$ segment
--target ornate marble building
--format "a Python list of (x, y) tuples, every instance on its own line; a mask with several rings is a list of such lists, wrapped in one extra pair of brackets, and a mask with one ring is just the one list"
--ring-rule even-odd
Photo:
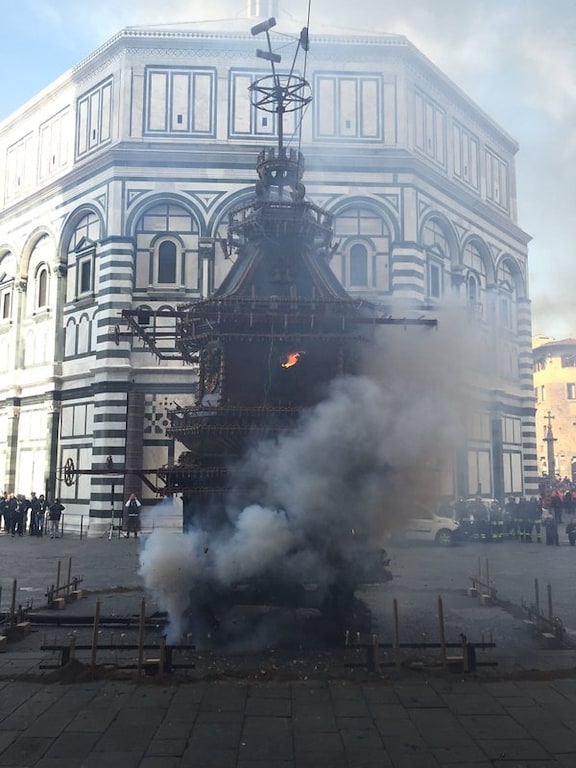
[[(95, 532), (130, 490), (154, 500), (135, 475), (115, 479), (97, 472), (107, 466), (153, 468), (174, 461), (180, 449), (164, 433), (166, 410), (194, 399), (194, 370), (168, 360), (161, 363), (139, 344), (121, 335), (120, 312), (127, 308), (172, 306), (208, 295), (227, 273), (231, 257), (223, 241), (228, 212), (252, 196), (257, 151), (275, 141), (277, 116), (256, 111), (249, 101), (248, 86), (269, 71), (255, 56), (256, 42), (247, 31), (238, 33), (124, 29), (0, 124), (0, 447), (0, 476), (7, 491), (46, 491), (63, 499), (70, 520), (83, 514)], [(351, 294), (440, 317), (448, 300), (476, 323), (488, 361), (472, 376), (474, 399), (459, 451), (442, 482), (446, 495), (481, 492), (490, 497), (531, 491), (537, 476), (526, 233), (517, 224), (515, 165), (517, 143), (402, 36), (312, 36), (304, 72), (315, 97), (300, 126), (308, 197), (334, 215), (336, 249), (330, 264)], [(70, 458), (78, 469), (91, 470), (68, 487), (60, 471)], [(298, 133), (295, 115), (285, 115), (285, 136)]]

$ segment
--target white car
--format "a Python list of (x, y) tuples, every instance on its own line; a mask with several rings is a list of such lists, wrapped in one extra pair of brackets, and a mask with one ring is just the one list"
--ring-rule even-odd
[(441, 546), (449, 546), (454, 543), (459, 527), (459, 523), (449, 517), (441, 516), (431, 512), (423, 512), (416, 518), (408, 518), (404, 526), (393, 533), (393, 540), (398, 541), (419, 541), (436, 543)]

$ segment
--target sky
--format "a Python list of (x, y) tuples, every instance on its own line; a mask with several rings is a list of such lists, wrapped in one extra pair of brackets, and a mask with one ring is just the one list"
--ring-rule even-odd
[[(404, 35), (521, 145), (516, 159), (518, 223), (532, 238), (529, 248), (529, 275), (533, 314), (533, 333), (563, 338), (576, 336), (576, 69), (576, 0), (425, 0), (309, 0), (279, 0), (278, 30), (283, 22), (304, 26), (309, 18), (310, 33), (391, 33)], [(247, 0), (140, 0), (0, 0), (3, 76), (0, 80), (0, 121), (124, 27), (165, 25), (168, 29), (208, 27), (226, 30), (249, 28), (246, 15)]]

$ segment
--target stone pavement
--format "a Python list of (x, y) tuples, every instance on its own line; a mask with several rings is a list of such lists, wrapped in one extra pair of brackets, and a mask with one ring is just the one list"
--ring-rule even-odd
[(0, 766), (9, 768), (175, 768), (186, 765), (201, 768), (485, 768), (538, 768), (576, 765), (576, 686), (573, 678), (548, 681), (481, 682), (458, 677), (354, 683), (344, 682), (254, 683), (240, 682), (192, 682), (188, 683), (105, 681), (53, 684), (23, 681), (17, 677), (0, 684)]
[[(209, 677), (138, 678), (90, 680), (88, 675), (54, 675), (39, 670), (47, 654), (39, 650), (41, 629), (20, 644), (13, 644), (0, 658), (0, 768), (171, 768), (189, 766), (196, 768), (497, 768), (543, 768), (547, 766), (576, 766), (576, 652), (536, 649), (518, 658), (513, 649), (498, 648), (490, 658), (498, 660), (498, 668), (480, 668), (476, 676), (425, 671), (384, 671), (381, 677), (364, 674), (354, 678), (268, 682), (255, 675), (214, 680)], [(75, 610), (91, 613), (94, 598), (102, 599), (106, 613), (136, 613), (143, 590), (138, 572), (137, 542), (96, 540), (16, 541), (0, 537), (0, 582), (4, 583), (3, 607), (10, 598), (10, 577), (18, 577), (18, 602), (32, 595), (36, 606), (53, 578), (59, 558), (65, 568), (69, 557), (74, 556), (74, 570), (85, 577), (84, 587), (95, 590), (82, 605), (68, 606), (66, 614)]]

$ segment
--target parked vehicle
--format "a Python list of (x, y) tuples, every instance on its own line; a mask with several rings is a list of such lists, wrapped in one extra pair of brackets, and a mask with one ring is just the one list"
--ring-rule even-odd
[(414, 542), (418, 541), (434, 543), (440, 546), (451, 546), (457, 539), (460, 526), (459, 523), (450, 517), (441, 516), (432, 512), (419, 512), (417, 517), (407, 519), (403, 528), (395, 532), (392, 536), (392, 541), (403, 542)]

